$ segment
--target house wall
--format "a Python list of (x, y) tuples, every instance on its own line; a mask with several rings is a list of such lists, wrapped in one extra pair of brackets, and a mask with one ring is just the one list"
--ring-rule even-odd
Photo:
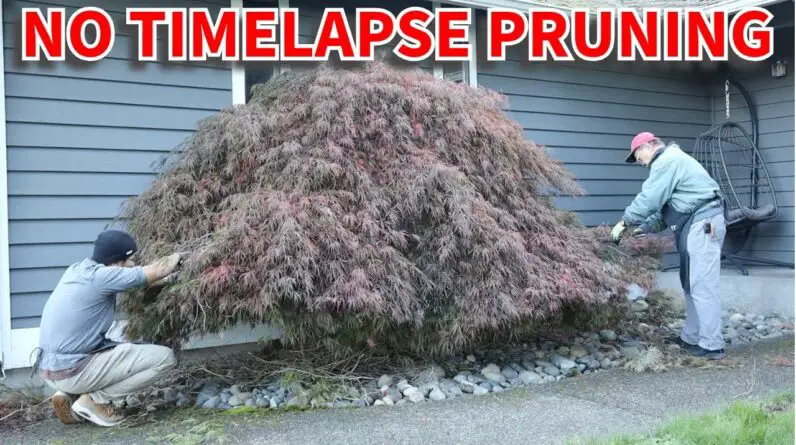
[[(86, 67), (79, 62), (44, 64), (18, 62), (19, 14), (22, 7), (66, 6), (70, 12), (86, 3), (75, 0), (55, 0), (45, 3), (5, 0), (4, 5), (4, 42), (8, 155), (12, 329), (37, 328), (42, 307), (66, 266), (90, 254), (95, 235), (116, 217), (124, 200), (143, 191), (154, 177), (152, 162), (184, 140), (195, 129), (197, 121), (231, 104), (232, 78), (230, 67), (217, 63), (183, 65), (170, 62), (134, 62), (132, 35), (123, 24), (125, 7), (147, 5), (137, 0), (93, 2), (113, 13), (117, 26), (117, 39), (110, 57)], [(507, 112), (522, 125), (528, 138), (545, 146), (575, 174), (588, 195), (580, 198), (559, 198), (558, 205), (575, 211), (586, 225), (614, 224), (639, 190), (647, 172), (643, 167), (623, 164), (631, 137), (639, 131), (652, 131), (667, 140), (676, 140), (685, 148), (693, 146), (695, 136), (708, 129), (714, 120), (708, 80), (690, 64), (594, 63), (529, 63), (521, 50), (527, 47), (527, 41), (510, 50), (508, 62), (487, 62), (483, 57), (485, 29), (481, 10), (477, 33), (479, 41), (477, 68), (479, 85), (503, 92), (509, 98)], [(782, 202), (790, 203), (790, 219), (779, 222), (775, 244), (793, 235), (793, 150), (783, 141), (792, 141), (792, 113), (789, 129), (766, 132), (771, 156), (784, 156), (778, 169), (786, 176)], [(289, 4), (300, 8), (302, 42), (313, 40), (324, 5), (316, 0), (300, 0)], [(766, 97), (786, 96), (792, 105), (793, 85), (782, 86), (758, 73), (758, 81), (747, 86)], [(216, 0), (171, 1), (174, 6), (208, 6), (212, 14), (230, 2)], [(766, 127), (783, 128), (783, 115), (766, 123)], [(429, 60), (418, 65), (429, 73), (434, 70)], [(390, 3), (395, 12), (411, 4)], [(291, 64), (293, 70), (313, 64)], [(777, 114), (788, 108), (779, 102)], [(169, 3), (152, 1), (152, 5), (165, 6)], [(429, 2), (413, 2), (428, 8)], [(763, 250), (762, 240), (755, 249)]]
[[(101, 0), (90, 3), (111, 13), (116, 25), (116, 39), (113, 50), (106, 59), (90, 64), (73, 60), (55, 63), (19, 62), (20, 8), (65, 6), (68, 15), (87, 3), (76, 0), (21, 1), (5, 0), (3, 17), (8, 160), (11, 314), (11, 329), (38, 327), (41, 312), (49, 294), (68, 265), (91, 254), (94, 237), (117, 215), (123, 200), (142, 191), (154, 177), (151, 163), (191, 134), (198, 120), (231, 103), (231, 78), (229, 66), (203, 64), (185, 65), (135, 61), (135, 37), (124, 23), (124, 12), (127, 7), (148, 5), (140, 0)], [(149, 1), (149, 6), (206, 6), (214, 16), (220, 6), (229, 6), (222, 0), (193, 0), (186, 2)]]
[[(117, 25), (117, 39), (111, 54), (104, 60), (86, 67), (74, 61), (68, 64), (20, 63), (14, 55), (19, 42), (19, 12), (22, 7), (66, 6), (69, 13), (83, 4), (77, 0), (59, 0), (58, 4), (15, 1), (4, 2), (7, 108), (12, 329), (36, 327), (47, 297), (67, 265), (90, 254), (94, 237), (117, 215), (123, 200), (142, 191), (154, 177), (152, 163), (191, 134), (198, 120), (231, 103), (231, 68), (216, 64), (141, 63), (133, 61), (135, 50), (129, 28), (123, 26), (125, 7), (143, 5), (139, 2), (107, 2), (99, 4), (113, 15)], [(689, 145), (710, 120), (708, 97), (698, 81), (682, 72), (671, 81), (672, 72), (651, 73), (634, 65), (589, 64), (576, 66), (521, 63), (521, 55), (515, 51), (508, 62), (487, 64), (482, 57), (478, 62), (478, 84), (505, 92), (509, 99), (509, 114), (523, 125), (529, 138), (550, 147), (552, 155), (566, 162), (590, 195), (581, 199), (561, 198), (559, 205), (577, 211), (584, 224), (614, 223), (639, 188), (646, 171), (622, 164), (628, 140), (638, 131), (649, 130)], [(312, 0), (290, 2), (301, 10), (300, 34), (304, 43), (313, 40), (325, 4)], [(183, 6), (208, 6), (212, 13), (229, 3), (219, 0), (195, 1)], [(413, 4), (431, 7), (428, 1), (390, 5), (395, 12)], [(417, 64), (426, 71), (433, 72), (430, 60)], [(478, 35), (482, 43), (485, 27), (479, 26)], [(293, 70), (313, 64), (291, 64)], [(350, 2), (346, 7), (366, 6)]]

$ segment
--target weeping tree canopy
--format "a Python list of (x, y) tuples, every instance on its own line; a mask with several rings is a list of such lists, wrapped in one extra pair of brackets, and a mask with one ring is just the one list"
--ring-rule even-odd
[(340, 351), (371, 347), (406, 348), (427, 353), (450, 353), (502, 332), (549, 319), (567, 309), (587, 311), (623, 297), (629, 279), (642, 284), (654, 266), (659, 246), (634, 240), (613, 246), (605, 228), (584, 229), (569, 212), (558, 210), (553, 203), (554, 193), (583, 194), (571, 173), (523, 134), (523, 130), (503, 112), (503, 97), (491, 91), (439, 80), (428, 74), (375, 64), (356, 71), (322, 67), (313, 71), (284, 73), (267, 84), (255, 86), (251, 103), (225, 109), (199, 123), (197, 131), (173, 154), (152, 187), (129, 202), (124, 214), (141, 248), (141, 261), (149, 261), (176, 251), (189, 251), (178, 284), (130, 292), (122, 302), (130, 323), (128, 334), (175, 346), (194, 333), (214, 333), (239, 323), (272, 323), (283, 329), (283, 341), (295, 346), (323, 346)]

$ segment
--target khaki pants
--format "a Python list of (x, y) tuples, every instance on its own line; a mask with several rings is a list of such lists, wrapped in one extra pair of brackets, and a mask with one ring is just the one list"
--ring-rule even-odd
[[(722, 331), (722, 307), (720, 297), (720, 280), (721, 252), (726, 234), (726, 226), (723, 214), (719, 214), (706, 219), (694, 220), (688, 235), (687, 248), (690, 259), (689, 269), (690, 285), (690, 292), (684, 294), (687, 309), (687, 313), (685, 325), (681, 334), (681, 339), (687, 343), (700, 346), (705, 349), (712, 350), (718, 350), (726, 347)], [(704, 233), (704, 225), (708, 222), (713, 226), (713, 232), (709, 234)]]
[(89, 394), (95, 402), (102, 404), (121, 401), (129, 395), (145, 389), (164, 377), (177, 364), (173, 351), (167, 347), (157, 345), (124, 343), (94, 356), (89, 364), (78, 374), (69, 378), (55, 381), (45, 380), (48, 385), (57, 390), (72, 394)]

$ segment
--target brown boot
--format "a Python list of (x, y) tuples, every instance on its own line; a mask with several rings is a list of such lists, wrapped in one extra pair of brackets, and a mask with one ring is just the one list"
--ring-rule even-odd
[(116, 409), (112, 404), (99, 404), (93, 401), (89, 394), (82, 394), (72, 405), (72, 409), (80, 416), (98, 425), (108, 427), (118, 425), (124, 418)]
[(51, 400), (52, 405), (55, 415), (62, 423), (67, 425), (79, 423), (83, 420), (72, 411), (71, 406), (73, 401), (71, 396), (61, 391), (57, 391), (53, 396)]

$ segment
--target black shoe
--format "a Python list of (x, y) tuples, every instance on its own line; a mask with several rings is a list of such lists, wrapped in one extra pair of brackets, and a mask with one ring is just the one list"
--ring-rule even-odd
[(675, 335), (666, 338), (665, 342), (669, 344), (675, 344), (679, 346), (683, 349), (687, 349), (691, 348), (695, 346), (685, 342), (679, 336)]
[(692, 346), (689, 351), (692, 355), (696, 357), (705, 358), (711, 360), (719, 360), (724, 359), (727, 355), (724, 348), (717, 350), (708, 350), (703, 348), (699, 346)]

